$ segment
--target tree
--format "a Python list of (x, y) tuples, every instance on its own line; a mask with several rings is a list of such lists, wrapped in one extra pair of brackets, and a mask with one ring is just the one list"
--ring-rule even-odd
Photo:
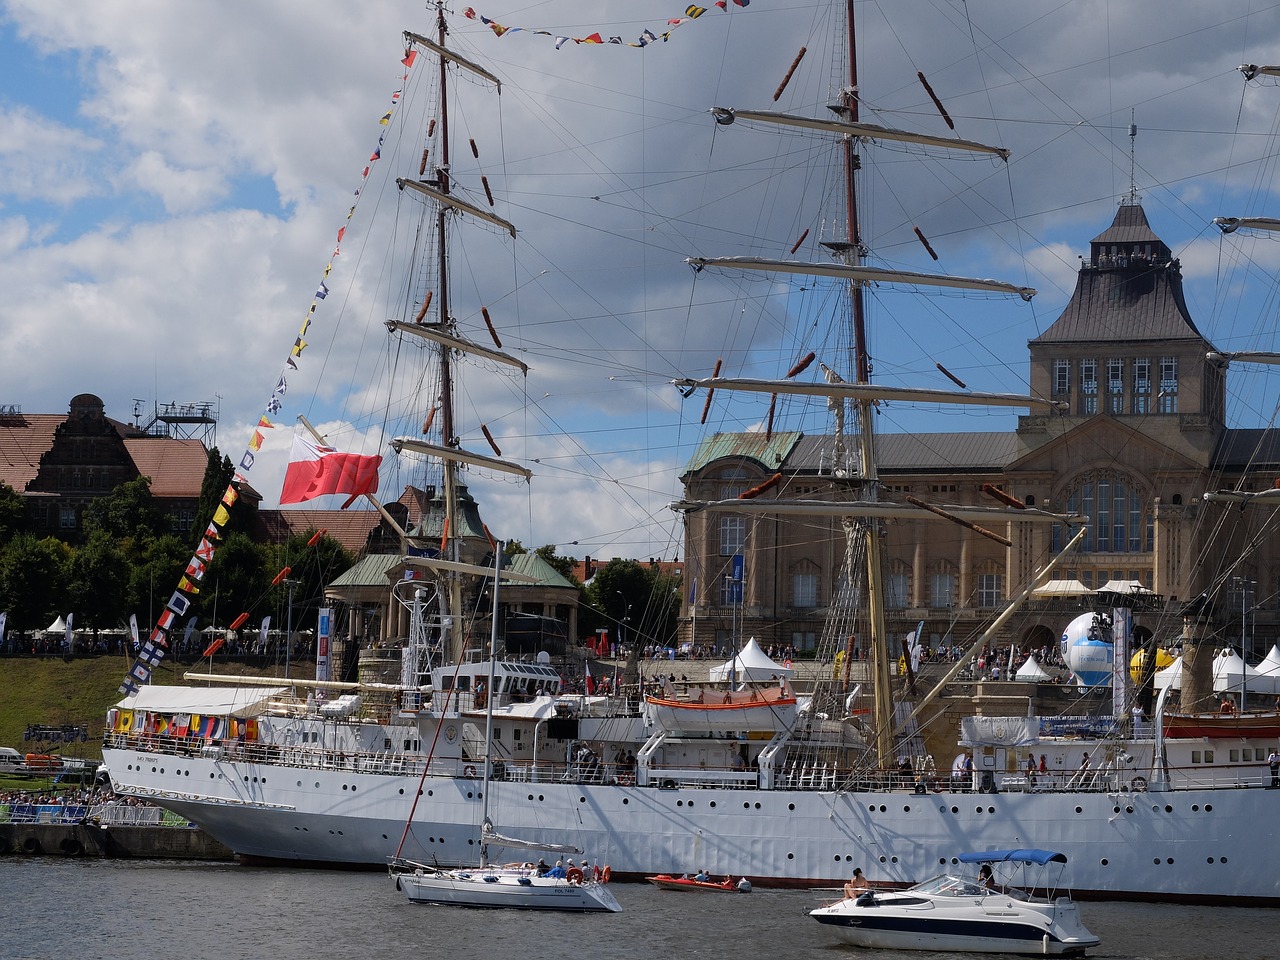
[(27, 529), (27, 519), (25, 503), (21, 495), (8, 484), (0, 482), (0, 549), (14, 537)]
[[(195, 519), (197, 531), (206, 530), (234, 476), (234, 468), (229, 458), (222, 456), (216, 446), (209, 451)], [(228, 522), (222, 527), (224, 533), (235, 531), (246, 532), (250, 530), (253, 511), (246, 503), (238, 499), (229, 512)]]
[(8, 545), (0, 558), (0, 608), (8, 611), (9, 629), (33, 631), (43, 629), (64, 610), (68, 560), (70, 556), (70, 547), (55, 538), (38, 539), (30, 534), (19, 534)]
[(272, 578), (276, 571), (269, 569), (269, 556), (266, 548), (256, 545), (245, 533), (233, 532), (227, 536), (218, 549), (203, 579), (198, 605), (201, 619), (208, 620), (213, 614), (215, 599), (218, 607), (218, 618), (224, 622), (231, 622), (242, 612), (248, 612), (252, 615), (263, 610)]
[(120, 484), (104, 496), (96, 498), (84, 509), (83, 528), (86, 542), (101, 534), (118, 541), (130, 541), (135, 544), (141, 544), (164, 535), (170, 528), (169, 518), (151, 494), (149, 477), (143, 476)]
[[(304, 614), (314, 615), (323, 604), (325, 586), (354, 565), (355, 559), (338, 541), (326, 534), (319, 535), (314, 544), (309, 543), (318, 531), (312, 528), (305, 532), (292, 535), (282, 544), (271, 550), (273, 577), (288, 567), (288, 579), (294, 581), (292, 624), (295, 630), (300, 628)], [(275, 610), (286, 610), (286, 617), (278, 619), (277, 626), (283, 629), (287, 625), (288, 585), (283, 582), (272, 587), (270, 605)]]
[(154, 624), (158, 619), (161, 611), (173, 592), (191, 556), (191, 547), (173, 533), (149, 541), (139, 549), (130, 563), (124, 614), (126, 620), (129, 614), (138, 613), (140, 624)]
[(555, 553), (556, 544), (548, 544), (536, 549), (534, 553), (544, 560), (569, 581), (581, 585), (574, 575), (576, 563), (574, 558), (561, 556)]
[(114, 628), (127, 618), (129, 564), (121, 541), (100, 530), (94, 532), (86, 543), (73, 551), (68, 564), (67, 600), (81, 625), (95, 629)]

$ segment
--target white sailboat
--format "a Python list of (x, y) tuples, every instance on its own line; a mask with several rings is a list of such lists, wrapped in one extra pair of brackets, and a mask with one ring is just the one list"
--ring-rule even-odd
[[(622, 908), (607, 886), (610, 870), (606, 867), (599, 877), (585, 858), (579, 867), (569, 858), (567, 870), (560, 860), (548, 870), (543, 860), (537, 865), (530, 861), (500, 865), (489, 862), (490, 846), (519, 849), (531, 849), (566, 855), (584, 852), (575, 846), (530, 843), (496, 834), (490, 819), (489, 799), (492, 776), (493, 696), (488, 696), (486, 710), (486, 745), (481, 783), (481, 821), (478, 834), (479, 860), (474, 866), (443, 868), (397, 857), (390, 862), (390, 874), (396, 887), (410, 902), (472, 907), (572, 912), (621, 912)], [(493, 612), (487, 690), (493, 690), (496, 676), (495, 662), (499, 636), (497, 616), (503, 543), (498, 542), (493, 574)], [(412, 810), (406, 832), (412, 827)], [(412, 808), (417, 808), (418, 790)]]

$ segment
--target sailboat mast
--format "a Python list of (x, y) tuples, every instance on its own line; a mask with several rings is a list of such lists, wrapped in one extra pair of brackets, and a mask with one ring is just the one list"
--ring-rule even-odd
[[(448, 102), (448, 59), (443, 55), (439, 59), (439, 116), (440, 138), (435, 172), (439, 191), (447, 197), (451, 192), (450, 137)], [(451, 457), (443, 460), (443, 488), (445, 507), (442, 553), (447, 559), (460, 560), (457, 497), (457, 464)], [(451, 332), (448, 260), (447, 205), (439, 204), (436, 214), (439, 298), (438, 303), (440, 329)], [(458, 573), (447, 573), (448, 607), (444, 621), (449, 631), (448, 657), (454, 662), (460, 661), (463, 651), (462, 585)], [(440, 350), (441, 380), (440, 411), (443, 447), (457, 447), (453, 403), (453, 387), (450, 349)], [(442, 50), (447, 46), (447, 23), (442, 2), (437, 5), (437, 41)]]
[(493, 708), (495, 697), (495, 665), (498, 642), (499, 594), (504, 541), (497, 541), (494, 548), (495, 552), (491, 613), (491, 632), (486, 693), (485, 751), (482, 786), (482, 806), (480, 852), (480, 864), (482, 868), (488, 865), (488, 835), (490, 831), (488, 797), (492, 774)]
[[(882, 768), (890, 765), (893, 753), (891, 692), (880, 542), (876, 521), (868, 520), (861, 524), (867, 568), (867, 597), (872, 661), (877, 757)], [(846, 136), (843, 143), (848, 244), (845, 262), (853, 266), (861, 266), (865, 251), (860, 229), (855, 176), (860, 163), (854, 137)], [(876, 501), (878, 476), (874, 456), (874, 435), (873, 400), (856, 400), (860, 430), (860, 458), (862, 469), (862, 500)], [(870, 384), (870, 367), (866, 328), (865, 281), (853, 280), (851, 284), (851, 303), (854, 344), (855, 379), (858, 384)], [(858, 123), (860, 119), (854, 0), (846, 0), (849, 84), (839, 94), (842, 111), (850, 122)], [(852, 520), (845, 520), (846, 538), (857, 536)], [(851, 541), (847, 547), (847, 558), (855, 555)]]

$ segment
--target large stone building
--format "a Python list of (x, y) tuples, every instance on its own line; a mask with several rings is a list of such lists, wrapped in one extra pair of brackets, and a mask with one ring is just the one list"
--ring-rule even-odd
[[(1184, 606), (1205, 594), (1217, 631), (1238, 641), (1247, 625), (1250, 653), (1264, 653), (1275, 637), (1280, 568), (1270, 508), (1257, 512), (1202, 501), (1206, 490), (1271, 488), (1280, 467), (1280, 449), (1265, 431), (1224, 425), (1226, 367), (1205, 357), (1215, 349), (1197, 328), (1184, 303), (1179, 262), (1151, 228), (1139, 203), (1121, 204), (1111, 227), (1094, 239), (1081, 263), (1076, 289), (1059, 319), (1029, 344), (1031, 394), (1059, 400), (1062, 412), (1021, 416), (1016, 432), (876, 435), (874, 445), (882, 499), (998, 506), (981, 488), (991, 484), (1033, 506), (1091, 518), (1083, 545), (1063, 560), (1052, 576), (1097, 588), (1112, 580), (1139, 581), (1166, 601), (1144, 617), (1142, 629), (1162, 640), (1178, 637)], [(685, 562), (701, 586), (682, 612), (682, 640), (721, 644), (753, 634), (761, 643), (814, 648), (840, 580), (845, 541), (838, 518), (700, 512), (689, 514)], [(932, 646), (962, 641), (1021, 589), (1070, 537), (1064, 527), (1012, 522), (997, 532), (1012, 541), (1009, 547), (921, 511), (921, 519), (888, 520), (879, 528), (885, 561), (890, 636), (901, 636), (921, 623)], [(718, 434), (704, 442), (682, 475), (688, 501), (733, 498), (781, 472), (782, 482), (762, 496), (777, 499), (832, 499), (833, 437), (788, 433)], [(1082, 602), (1033, 599), (1002, 631), (1000, 642), (1037, 647), (1054, 642)], [(733, 582), (734, 555), (742, 555), (743, 583)]]

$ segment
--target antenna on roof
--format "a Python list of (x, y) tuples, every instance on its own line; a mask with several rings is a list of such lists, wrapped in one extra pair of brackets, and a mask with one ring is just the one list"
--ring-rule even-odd
[(1135, 108), (1131, 108), (1131, 122), (1129, 126), (1130, 148), (1130, 189), (1124, 205), (1138, 205), (1139, 198), (1136, 186), (1136, 142), (1137, 128), (1135, 120)]

